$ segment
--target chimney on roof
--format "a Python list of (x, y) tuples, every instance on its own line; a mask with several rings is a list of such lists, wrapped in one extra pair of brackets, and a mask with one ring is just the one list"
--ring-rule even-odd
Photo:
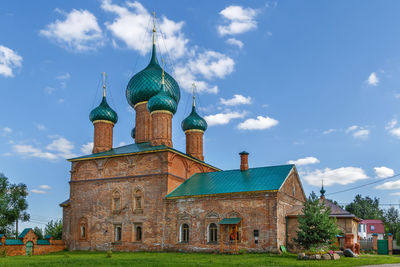
[(240, 169), (241, 171), (245, 171), (248, 170), (249, 166), (248, 165), (248, 157), (249, 153), (245, 151), (243, 151), (239, 153), (241, 160)]

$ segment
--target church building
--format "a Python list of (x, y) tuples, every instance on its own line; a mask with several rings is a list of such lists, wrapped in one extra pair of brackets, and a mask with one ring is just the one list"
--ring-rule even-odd
[(156, 51), (155, 28), (153, 28), (153, 48), (149, 64), (130, 79), (126, 89), (127, 102), (135, 109), (135, 126), (131, 132), (134, 143), (120, 147), (113, 147), (113, 129), (118, 120), (117, 113), (108, 105), (104, 85), (102, 102), (89, 115), (94, 127), (94, 145), (92, 154), (71, 159), (70, 198), (59, 205), (63, 208), (63, 240), (70, 250), (162, 251), (183, 251), (228, 252), (243, 249), (262, 252), (277, 252), (287, 241), (287, 212), (296, 206), (302, 205), (306, 199), (295, 165), (286, 165), (249, 168), (248, 153), (244, 151), (240, 153), (240, 167), (232, 170), (222, 170), (206, 162), (203, 150), (203, 137), (207, 128), (207, 122), (197, 113), (194, 93), (191, 113), (180, 123), (186, 136), (186, 152), (175, 150), (172, 141), (172, 128), (173, 118), (180, 101), (180, 89), (178, 83), (159, 64)]

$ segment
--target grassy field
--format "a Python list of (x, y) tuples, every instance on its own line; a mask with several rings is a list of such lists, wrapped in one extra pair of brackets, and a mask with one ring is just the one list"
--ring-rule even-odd
[(78, 266), (82, 267), (91, 266), (183, 266), (279, 266), (355, 266), (390, 263), (400, 263), (400, 256), (365, 255), (355, 258), (342, 258), (336, 261), (296, 261), (296, 255), (291, 254), (285, 255), (255, 254), (232, 255), (197, 254), (195, 253), (162, 253), (140, 252), (136, 253), (122, 252), (114, 252), (111, 258), (107, 258), (105, 252), (63, 252), (46, 255), (28, 257), (22, 256), (0, 258), (0, 266), (38, 266), (42, 267), (49, 266)]

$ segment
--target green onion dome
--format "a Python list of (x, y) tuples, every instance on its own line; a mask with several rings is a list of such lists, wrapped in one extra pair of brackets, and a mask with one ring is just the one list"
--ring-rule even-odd
[(192, 111), (189, 116), (185, 118), (182, 122), (181, 126), (183, 130), (183, 131), (192, 130), (200, 130), (204, 132), (207, 128), (208, 126), (206, 121), (197, 113), (194, 105), (193, 104)]
[[(129, 104), (133, 107), (138, 103), (148, 101), (160, 91), (161, 83), (161, 79), (162, 69), (159, 64), (157, 58), (155, 45), (153, 44), (152, 56), (150, 62), (147, 67), (132, 77), (129, 82), (126, 89), (126, 97)], [(180, 97), (180, 90), (179, 86), (172, 76), (165, 72), (165, 88), (169, 96), (177, 103), (179, 103)]]
[(117, 114), (108, 104), (104, 95), (103, 98), (99, 106), (92, 110), (89, 117), (90, 121), (92, 122), (100, 120), (109, 121), (115, 124), (118, 120), (118, 116)]
[(135, 127), (134, 127), (131, 132), (131, 136), (134, 140), (135, 138)]
[(172, 113), (173, 114), (175, 114), (177, 109), (177, 102), (171, 97), (169, 95), (164, 84), (161, 84), (160, 92), (156, 95), (150, 98), (148, 102), (147, 107), (150, 112), (150, 113), (154, 111), (168, 111)]

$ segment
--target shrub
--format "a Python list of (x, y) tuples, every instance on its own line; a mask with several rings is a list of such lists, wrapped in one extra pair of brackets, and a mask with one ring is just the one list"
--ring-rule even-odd
[(107, 258), (111, 258), (112, 256), (112, 250), (111, 249), (107, 251), (107, 255), (106, 256)]
[(5, 258), (7, 256), (7, 252), (5, 247), (3, 250), (0, 250), (0, 256), (1, 258)]
[(242, 255), (247, 253), (247, 249), (243, 248), (239, 250), (238, 253), (238, 254)]

